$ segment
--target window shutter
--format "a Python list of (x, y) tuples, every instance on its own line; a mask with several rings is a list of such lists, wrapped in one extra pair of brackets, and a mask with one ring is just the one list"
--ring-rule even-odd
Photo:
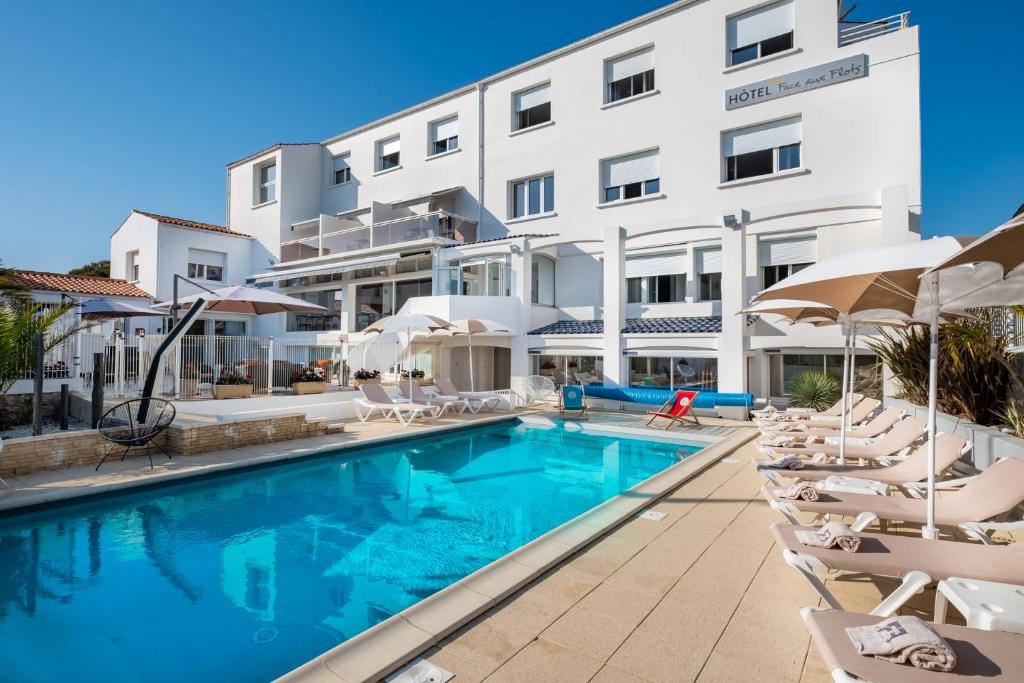
[(685, 258), (685, 252), (679, 251), (669, 253), (627, 257), (625, 265), (625, 278), (645, 277), (665, 275), (683, 274), (687, 272), (687, 262)]
[(816, 261), (816, 239), (812, 237), (770, 240), (762, 240), (759, 245), (759, 258), (761, 266), (767, 266), (806, 263), (812, 263)]
[(792, 0), (768, 6), (733, 18), (729, 20), (727, 30), (730, 49), (747, 46), (794, 30), (794, 8)]
[(603, 187), (607, 188), (655, 179), (660, 177), (660, 163), (658, 150), (650, 151), (609, 160), (603, 162), (602, 175)]
[(654, 68), (654, 53), (653, 49), (647, 49), (607, 62), (608, 82), (617, 81), (638, 74), (643, 73)]
[(391, 139), (383, 141), (379, 143), (380, 152), (380, 156), (383, 156), (399, 152), (400, 150), (400, 137), (396, 137)]
[(439, 122), (434, 125), (434, 141), (446, 140), (450, 138), (458, 135), (458, 120), (456, 116)]
[(546, 103), (550, 101), (550, 84), (543, 85), (520, 92), (514, 95), (514, 103), (515, 111), (519, 112)]
[(699, 274), (703, 274), (718, 273), (722, 272), (722, 257), (720, 248), (698, 249), (697, 256), (697, 270)]
[(801, 142), (802, 130), (800, 117), (793, 118), (754, 126), (724, 133), (723, 138), (723, 152), (726, 157), (769, 149), (782, 146)]
[(343, 170), (349, 167), (348, 158), (349, 160), (349, 154), (345, 154), (334, 158), (334, 165), (333, 167), (335, 172)]
[(216, 266), (223, 267), (225, 263), (225, 254), (221, 252), (217, 252), (201, 249), (189, 248), (188, 253), (188, 262), (191, 263)]

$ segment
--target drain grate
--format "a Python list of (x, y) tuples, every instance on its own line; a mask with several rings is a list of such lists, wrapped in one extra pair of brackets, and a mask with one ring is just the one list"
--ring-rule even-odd
[(638, 514), (637, 517), (644, 519), (655, 521), (660, 521), (664, 519), (667, 515), (667, 513), (650, 510)]
[(443, 669), (422, 658), (418, 658), (407, 666), (385, 678), (386, 683), (446, 683), (455, 677), (453, 673)]

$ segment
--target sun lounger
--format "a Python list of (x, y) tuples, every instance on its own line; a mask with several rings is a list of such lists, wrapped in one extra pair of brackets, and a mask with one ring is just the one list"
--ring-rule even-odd
[[(1024, 460), (1006, 458), (995, 463), (970, 480), (959, 490), (938, 498), (935, 507), (935, 524), (945, 526), (955, 526), (970, 522), (981, 522), (1005, 513), (1024, 500)], [(802, 524), (797, 514), (801, 512), (825, 515), (846, 515), (858, 517), (850, 527), (859, 532), (874, 520), (890, 520), (925, 524), (926, 520), (926, 501), (918, 498), (824, 491), (815, 502), (782, 499), (777, 494), (777, 488), (766, 485), (762, 490), (771, 507), (779, 511), (793, 524)]]
[[(820, 481), (827, 480), (831, 477), (848, 477), (871, 480), (897, 487), (901, 487), (909, 483), (922, 481), (928, 477), (927, 456), (928, 444), (922, 444), (914, 449), (906, 458), (888, 466), (867, 466), (830, 464), (826, 463), (816, 464), (805, 463), (801, 469), (785, 469), (768, 467), (765, 460), (753, 460), (757, 471), (778, 486), (784, 486), (781, 477), (810, 481)], [(954, 434), (940, 433), (936, 435), (936, 473), (944, 471), (971, 449), (971, 442)]]
[(493, 411), (502, 404), (502, 398), (486, 392), (462, 392), (458, 391), (453, 382), (447, 378), (435, 378), (434, 383), (442, 396), (450, 398), (455, 397), (467, 400), (469, 403), (469, 408), (471, 412), (476, 413), (482, 410)]
[[(862, 425), (856, 425), (846, 430), (847, 437), (852, 439), (875, 438), (887, 431), (907, 414), (903, 409), (893, 406), (879, 413)], [(761, 432), (766, 436), (784, 435), (799, 439), (808, 438), (823, 440), (829, 437), (840, 437), (842, 431), (838, 428), (817, 426), (817, 420), (788, 426), (775, 424), (762, 427)]]
[(987, 631), (945, 624), (931, 624), (935, 631), (950, 644), (956, 656), (956, 667), (952, 672), (930, 671), (903, 664), (898, 664), (859, 654), (846, 632), (847, 628), (876, 624), (886, 618), (834, 610), (803, 608), (800, 613), (834, 681), (838, 683), (853, 683), (857, 681), (872, 681), (880, 683), (963, 683), (970, 681), (1005, 683), (1024, 681), (1024, 635), (998, 631)]
[(576, 417), (580, 419), (588, 419), (588, 407), (586, 401), (585, 388), (581, 385), (564, 385), (560, 388), (559, 395), (560, 401), (559, 405), (560, 413), (563, 418), (567, 416), (567, 413), (576, 413)]
[(671, 397), (656, 411), (647, 412), (651, 416), (645, 426), (651, 426), (656, 419), (669, 419), (668, 423), (663, 429), (668, 430), (678, 422), (683, 422), (687, 415), (695, 424), (700, 425), (698, 418), (692, 411), (692, 406), (699, 393), (695, 391), (679, 390)]
[[(868, 444), (848, 443), (845, 450), (845, 458), (858, 458), (876, 460), (889, 456), (894, 456), (911, 445), (922, 436), (928, 425), (925, 421), (915, 417), (909, 417), (895, 424), (891, 430)], [(790, 454), (825, 457), (838, 457), (840, 453), (840, 444), (828, 444), (808, 443), (781, 447), (775, 446), (762, 446), (762, 452), (772, 458), (776, 458)]]
[(440, 412), (440, 408), (429, 405), (421, 405), (413, 403), (395, 403), (379, 384), (364, 384), (359, 387), (364, 398), (353, 398), (353, 404), (358, 419), (363, 423), (376, 412), (380, 412), (383, 417), (393, 417), (407, 427), (415, 418), (436, 418)]
[(440, 408), (439, 416), (447, 412), (454, 412), (461, 414), (465, 412), (469, 406), (468, 401), (457, 397), (439, 396), (430, 397), (420, 387), (416, 382), (411, 383), (411, 396), (410, 393), (410, 385), (408, 381), (399, 382), (399, 389), (402, 396), (417, 404), (436, 406)]
[[(752, 418), (756, 420), (760, 418), (774, 417), (786, 419), (803, 420), (809, 419), (812, 416), (837, 417), (843, 412), (843, 403), (840, 399), (831, 407), (823, 411), (816, 411), (808, 409), (798, 408), (791, 408), (783, 410), (776, 410), (764, 409), (751, 412)], [(854, 393), (849, 394), (851, 406), (855, 406), (864, 398), (862, 394)]]
[(827, 603), (838, 610), (843, 608), (818, 576), (838, 570), (872, 575), (902, 578), (902, 584), (875, 608), (870, 614), (885, 616), (892, 614), (925, 586), (933, 582), (956, 576), (1000, 583), (1024, 584), (1024, 541), (1004, 546), (995, 546), (947, 540), (935, 540), (878, 533), (858, 532), (860, 547), (856, 553), (848, 553), (838, 549), (809, 546), (798, 541), (797, 532), (816, 528), (777, 523), (770, 527), (786, 563), (800, 571)]
[[(761, 431), (780, 431), (780, 427), (785, 428), (785, 426), (830, 429), (841, 429), (842, 417), (821, 416), (813, 415), (806, 420), (790, 421), (754, 420)], [(849, 424), (856, 425), (866, 419), (881, 405), (881, 401), (866, 397), (850, 409)]]

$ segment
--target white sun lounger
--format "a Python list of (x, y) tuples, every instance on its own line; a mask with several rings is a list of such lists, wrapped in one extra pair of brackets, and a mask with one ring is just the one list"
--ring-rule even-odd
[(411, 403), (395, 403), (379, 384), (364, 384), (359, 387), (364, 398), (353, 398), (353, 404), (358, 419), (363, 423), (376, 412), (380, 412), (383, 417), (395, 417), (403, 426), (407, 426), (416, 418), (435, 419), (439, 414), (441, 409), (436, 406)]
[(470, 408), (471, 412), (476, 413), (483, 409), (491, 413), (502, 404), (502, 398), (486, 392), (460, 392), (449, 378), (435, 378), (434, 383), (442, 396), (447, 397), (457, 397), (469, 401)]
[(409, 393), (410, 389), (409, 382), (406, 380), (399, 383), (399, 389), (404, 398), (410, 399), (413, 403), (427, 405), (433, 405), (440, 408), (440, 414), (451, 411), (463, 414), (469, 406), (469, 401), (457, 397), (441, 396), (429, 396), (413, 381), (411, 388), (412, 394)]

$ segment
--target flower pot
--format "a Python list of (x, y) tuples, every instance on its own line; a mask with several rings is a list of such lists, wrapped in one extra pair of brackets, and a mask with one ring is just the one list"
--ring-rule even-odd
[(244, 398), (252, 396), (254, 388), (252, 384), (227, 385), (227, 384), (218, 385), (214, 384), (212, 388), (214, 399)]
[(326, 386), (326, 382), (320, 381), (301, 381), (299, 382), (293, 382), (291, 386), (294, 394), (299, 395), (324, 393)]
[(381, 384), (381, 378), (375, 378), (373, 379), (366, 379), (362, 380), (358, 379), (353, 379), (352, 381), (353, 387), (357, 389), (363, 384)]

